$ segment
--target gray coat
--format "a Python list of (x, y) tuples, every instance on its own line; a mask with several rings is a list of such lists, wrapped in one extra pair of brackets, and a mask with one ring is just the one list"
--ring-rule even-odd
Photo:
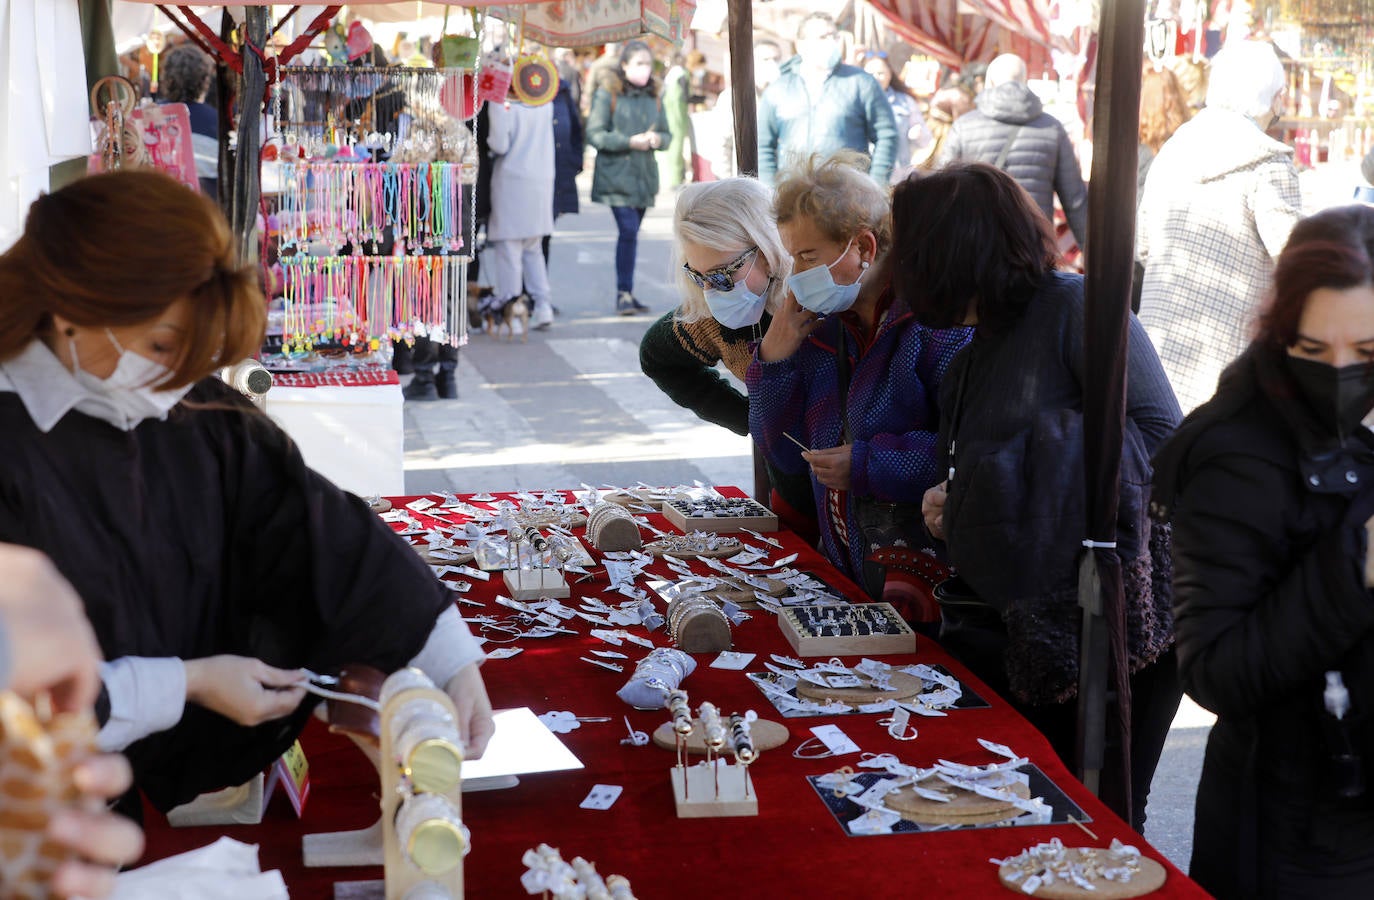
[(1080, 246), (1086, 246), (1087, 193), (1072, 144), (1062, 124), (1044, 110), (1040, 99), (1023, 84), (1007, 83), (985, 91), (976, 98), (977, 109), (958, 118), (952, 126), (939, 158), (939, 165), (958, 160), (996, 164), (1008, 142), (1013, 142), (1000, 167), (1016, 179), (1035, 201), (1049, 220), (1053, 222), (1053, 195), (1057, 193), (1071, 229)]
[(492, 154), (491, 209), (486, 233), (490, 240), (516, 240), (547, 235), (553, 232), (553, 200), (555, 179), (553, 121), (553, 105), (528, 106), (513, 100), (505, 104), (489, 103), (488, 145)]

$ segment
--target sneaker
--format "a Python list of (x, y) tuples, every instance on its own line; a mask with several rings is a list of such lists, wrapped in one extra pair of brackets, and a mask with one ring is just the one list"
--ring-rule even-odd
[(622, 291), (618, 293), (616, 301), (616, 313), (623, 316), (630, 316), (634, 315), (639, 311), (637, 303), (630, 292), (626, 291)]
[(554, 316), (554, 311), (552, 306), (547, 301), (541, 304), (536, 302), (534, 305), (531, 321), (531, 326), (532, 330), (543, 331), (547, 330), (553, 322)]
[(631, 297), (631, 303), (635, 312), (650, 312), (650, 307), (642, 303), (632, 296)]

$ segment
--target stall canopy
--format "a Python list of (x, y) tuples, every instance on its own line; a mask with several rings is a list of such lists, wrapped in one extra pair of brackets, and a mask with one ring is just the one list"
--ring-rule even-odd
[[(691, 0), (600, 0), (596, 2), (493, 2), (489, 0), (467, 0), (456, 5), (466, 8), (483, 8), (509, 22), (523, 21), (526, 38), (551, 46), (586, 47), (652, 34), (674, 43), (679, 43), (696, 4)], [(449, 4), (408, 0), (383, 0), (365, 4), (349, 4), (348, 9), (353, 15), (375, 22), (396, 23), (443, 16)]]
[(861, 0), (861, 4), (876, 13), (897, 35), (921, 52), (955, 69), (968, 62), (987, 61), (1000, 52), (1014, 51), (1031, 61), (1031, 57), (1055, 56), (1055, 69), (1077, 71), (1078, 65), (1070, 65), (1065, 58), (1077, 59), (1085, 55), (1094, 27), (1094, 7), (1089, 0), (910, 0)]

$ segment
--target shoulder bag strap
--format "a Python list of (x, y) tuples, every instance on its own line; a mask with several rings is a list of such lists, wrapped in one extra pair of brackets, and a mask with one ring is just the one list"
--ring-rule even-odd
[(1022, 132), (1025, 126), (1021, 125), (1016, 128), (1010, 136), (1002, 148), (993, 164), (997, 169), (1002, 169), (1016, 140)]

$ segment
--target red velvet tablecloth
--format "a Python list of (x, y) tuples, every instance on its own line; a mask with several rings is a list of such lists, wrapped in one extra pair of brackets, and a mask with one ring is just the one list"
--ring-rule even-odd
[[(578, 660), (606, 644), (586, 634), (588, 623), (572, 620), (580, 635), (520, 640), (521, 655), (484, 664), (483, 675), (495, 706), (572, 711), (579, 716), (610, 716), (610, 724), (589, 723), (560, 737), (585, 765), (583, 770), (522, 776), (517, 788), (464, 795), (463, 812), (474, 846), (464, 865), (467, 897), (525, 897), (520, 884), (523, 851), (542, 842), (595, 862), (600, 872), (627, 875), (641, 900), (703, 894), (766, 898), (1007, 897), (988, 858), (1008, 856), (1056, 836), (1069, 846), (1106, 846), (1115, 836), (1163, 863), (1169, 875), (1159, 897), (1206, 897), (1204, 893), (1073, 779), (1040, 734), (932, 641), (918, 637), (916, 655), (879, 657), (894, 664), (942, 664), (991, 703), (990, 708), (951, 711), (947, 718), (917, 718), (918, 740), (899, 743), (876, 724), (877, 715), (784, 719), (742, 673), (708, 667), (715, 654), (703, 654), (685, 684), (694, 705), (709, 699), (727, 712), (750, 708), (789, 727), (791, 738), (783, 748), (762, 754), (751, 770), (759, 799), (758, 817), (677, 819), (669, 779), (673, 754), (653, 747), (621, 746), (626, 714), (636, 729), (651, 733), (667, 714), (633, 710), (615, 696), (643, 651), (631, 645), (618, 648), (632, 658), (620, 674)], [(1097, 842), (1072, 825), (989, 828), (848, 838), (805, 778), (857, 763), (859, 756), (798, 760), (791, 753), (816, 724), (835, 723), (867, 752), (896, 754), (904, 762), (926, 766), (941, 758), (974, 764), (1001, 761), (976, 744), (979, 737), (1006, 744), (1043, 770), (1090, 818)], [(329, 899), (334, 882), (381, 878), (380, 868), (304, 869), (301, 860), (301, 834), (367, 827), (379, 815), (376, 773), (350, 744), (313, 723), (302, 740), (310, 763), (312, 791), (300, 822), (282, 797), (274, 799), (261, 826), (172, 829), (156, 813), (148, 816), (149, 860), (206, 844), (222, 833), (260, 845), (263, 868), (281, 868), (295, 900)], [(759, 611), (735, 630), (735, 649), (759, 653), (748, 671), (759, 671), (770, 653), (794, 655), (770, 613)], [(798, 538), (782, 531), (775, 536), (800, 557), (794, 565), (861, 600), (862, 593)], [(594, 784), (622, 784), (625, 792), (608, 812), (578, 808)], [(489, 601), (504, 589), (499, 577), (476, 583), (467, 598), (484, 601), (493, 616), (510, 612)], [(606, 592), (604, 574), (594, 582), (574, 586), (574, 599), (595, 595), (612, 604), (625, 598)], [(667, 643), (661, 631), (651, 635), (659, 646)], [(463, 606), (464, 616), (482, 613), (474, 607)]]

